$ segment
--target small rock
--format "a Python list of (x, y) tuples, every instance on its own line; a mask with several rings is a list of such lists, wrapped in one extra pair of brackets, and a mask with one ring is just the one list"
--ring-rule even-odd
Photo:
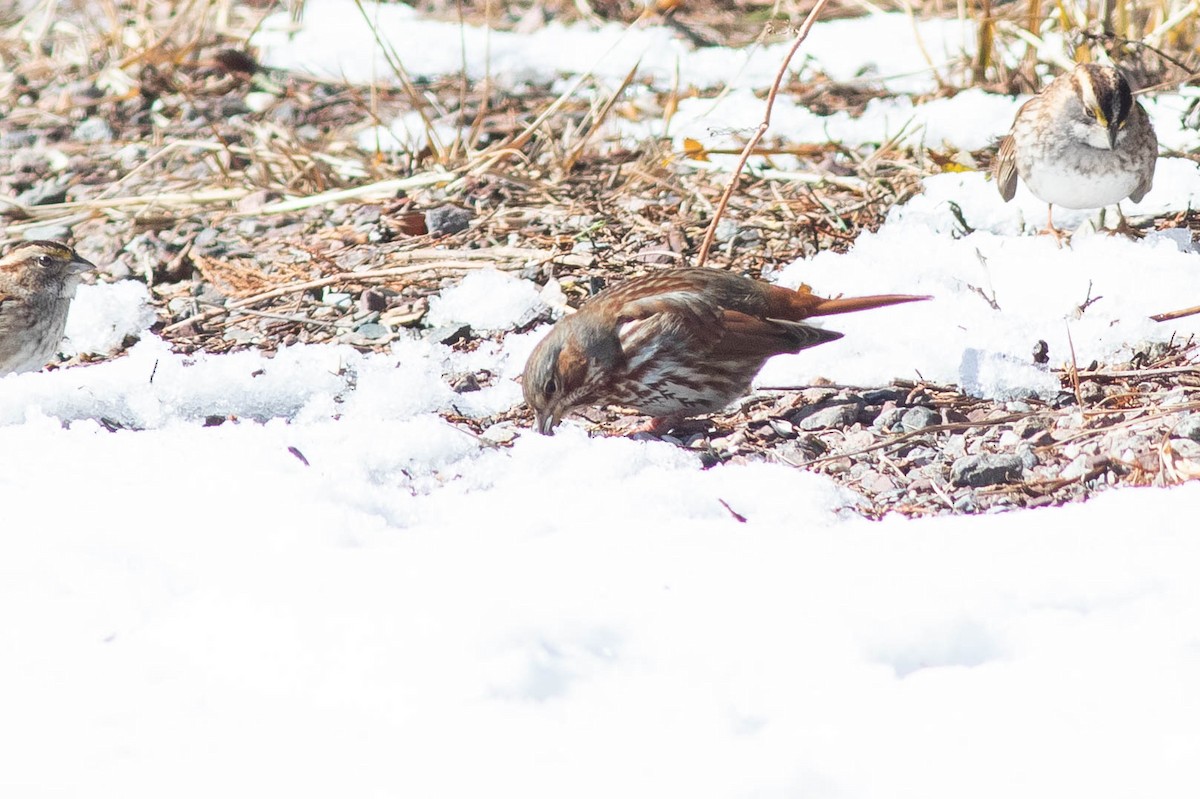
[(30, 147), (36, 144), (38, 140), (38, 134), (36, 131), (24, 130), (13, 130), (9, 131), (0, 132), (0, 149), (8, 151), (17, 151), (23, 148)]
[(1020, 478), (1023, 467), (1022, 458), (1012, 454), (980, 454), (960, 457), (953, 464), (951, 470), (951, 481), (955, 486), (966, 487), (982, 487), (1012, 481)]
[(70, 227), (64, 224), (56, 223), (50, 223), (40, 226), (26, 229), (21, 237), (27, 241), (38, 240), (64, 241), (70, 238), (71, 232)]
[(377, 290), (369, 288), (363, 291), (359, 298), (358, 305), (360, 310), (375, 312), (381, 312), (387, 309), (387, 299), (385, 295)]
[(460, 394), (479, 391), (481, 387), (474, 373), (467, 372), (453, 377), (450, 382), (453, 391)]
[(383, 338), (391, 333), (390, 329), (386, 326), (381, 324), (372, 322), (360, 325), (354, 331), (367, 340), (371, 340)]
[(431, 236), (446, 236), (466, 230), (475, 214), (470, 210), (450, 205), (445, 205), (431, 209), (425, 213), (426, 228)]
[(901, 420), (904, 414), (909, 409), (899, 408), (891, 408), (881, 411), (872, 424), (873, 427), (881, 431), (890, 432), (894, 430), (901, 424)]
[(1193, 441), (1200, 442), (1200, 413), (1191, 413), (1181, 419), (1171, 432), (1171, 437), (1176, 438), (1189, 439)]
[(819, 409), (801, 418), (796, 418), (796, 424), (801, 430), (808, 431), (835, 428), (842, 428), (855, 423), (862, 407), (856, 403), (844, 403)]
[(480, 434), (480, 438), (499, 444), (505, 444), (514, 440), (517, 436), (517, 432), (507, 423), (502, 423), (490, 426)]
[(998, 446), (1004, 450), (1014, 449), (1021, 439), (1013, 430), (1003, 430), (998, 437)]
[(1062, 480), (1078, 480), (1088, 473), (1091, 459), (1087, 454), (1080, 453), (1065, 467), (1059, 473), (1058, 478)]
[(736, 237), (739, 231), (739, 226), (735, 221), (727, 217), (723, 217), (718, 223), (714, 234), (715, 240), (722, 243), (727, 242)]
[(1015, 453), (1020, 460), (1025, 469), (1032, 469), (1039, 465), (1040, 460), (1034, 451), (1032, 446), (1028, 442), (1019, 444), (1018, 445)]
[(351, 219), (351, 223), (357, 226), (362, 226), (373, 225), (379, 222), (382, 214), (381, 207), (376, 204), (362, 206), (353, 212)]
[(901, 427), (907, 432), (912, 432), (936, 425), (941, 423), (940, 414), (932, 408), (921, 406), (917, 406), (908, 409), (904, 412), (900, 420)]
[(67, 184), (55, 181), (44, 181), (18, 195), (17, 202), (28, 207), (60, 203), (66, 200)]
[(1188, 460), (1200, 462), (1200, 443), (1189, 438), (1173, 439), (1170, 445), (1174, 452), (1179, 456)]
[(805, 389), (800, 394), (800, 398), (805, 405), (819, 405), (834, 397), (837, 392), (833, 389), (817, 387)]
[(783, 438), (788, 439), (795, 438), (797, 433), (794, 425), (788, 421), (783, 419), (773, 419), (768, 419), (768, 424), (774, 431), (778, 435)]
[(74, 130), (72, 136), (78, 141), (95, 143), (112, 141), (115, 137), (112, 128), (103, 118), (95, 117), (90, 117), (79, 124)]
[(1047, 429), (1047, 424), (1045, 419), (1041, 417), (1030, 417), (1016, 422), (1013, 427), (1013, 431), (1019, 436), (1024, 439), (1029, 439), (1033, 437), (1037, 434)]
[(925, 466), (938, 460), (940, 454), (938, 450), (932, 447), (922, 446), (916, 446), (905, 453), (905, 457), (911, 467), (917, 467)]
[(1086, 403), (1094, 403), (1100, 401), (1106, 396), (1103, 388), (1097, 381), (1082, 381), (1079, 386), (1079, 397)]
[(873, 470), (862, 476), (860, 480), (860, 486), (863, 491), (872, 494), (878, 494), (887, 491), (894, 491), (896, 487), (895, 483), (891, 478)]
[(463, 325), (448, 325), (436, 327), (429, 330), (425, 333), (425, 337), (445, 345), (449, 346), (463, 340), (469, 339), (471, 334), (471, 329), (469, 325)]
[(905, 394), (895, 389), (885, 388), (865, 391), (862, 395), (863, 401), (869, 405), (880, 405), (887, 402), (899, 402)]
[(978, 505), (974, 496), (970, 493), (966, 493), (953, 501), (953, 510), (959, 513), (966, 514), (974, 513), (978, 511)]

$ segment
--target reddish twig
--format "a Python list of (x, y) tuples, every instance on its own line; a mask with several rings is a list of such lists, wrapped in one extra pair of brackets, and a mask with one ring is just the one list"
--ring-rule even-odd
[(701, 244), (696, 266), (703, 266), (706, 261), (715, 236), (717, 226), (739, 182), (741, 173), (748, 159), (769, 128), (774, 103), (789, 64), (813, 26), (828, 0), (818, 0), (804, 20), (790, 49), (782, 63), (766, 99), (766, 107), (763, 120), (743, 149), (729, 182), (718, 203)]

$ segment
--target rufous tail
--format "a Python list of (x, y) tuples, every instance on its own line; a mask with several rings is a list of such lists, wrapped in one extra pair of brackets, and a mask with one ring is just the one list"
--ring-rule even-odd
[(933, 299), (929, 296), (907, 295), (896, 294), (853, 297), (826, 298), (814, 294), (807, 285), (803, 285), (793, 292), (776, 294), (773, 299), (777, 300), (785, 299), (790, 313), (786, 318), (800, 319), (814, 316), (833, 315), (877, 308), (891, 305)]

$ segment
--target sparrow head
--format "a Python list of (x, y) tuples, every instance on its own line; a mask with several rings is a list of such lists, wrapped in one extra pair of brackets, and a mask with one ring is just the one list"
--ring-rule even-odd
[(1128, 83), (1122, 74), (1114, 67), (1090, 63), (1077, 65), (1071, 76), (1071, 82), (1079, 102), (1077, 112), (1080, 116), (1075, 120), (1075, 129), (1088, 144), (1103, 149), (1115, 149), (1119, 133), (1124, 128), (1133, 106), (1132, 92)]
[(95, 268), (93, 264), (80, 256), (70, 246), (54, 241), (36, 240), (18, 243), (0, 260), (0, 272), (9, 272), (24, 283), (39, 285), (48, 285), (58, 282), (70, 282), (83, 272)]
[(615, 332), (607, 331), (588, 314), (580, 312), (560, 320), (532, 352), (524, 370), (522, 386), (526, 402), (536, 415), (535, 428), (542, 434), (550, 435), (563, 416), (573, 409), (604, 396), (606, 375), (611, 374), (616, 361), (621, 357), (619, 341)]

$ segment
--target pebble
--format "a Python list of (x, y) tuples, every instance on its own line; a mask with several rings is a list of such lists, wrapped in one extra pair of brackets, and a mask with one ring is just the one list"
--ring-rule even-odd
[(907, 409), (901, 408), (891, 408), (881, 411), (872, 424), (873, 427), (881, 431), (891, 432), (900, 426), (902, 418)]
[(845, 427), (856, 422), (862, 406), (856, 403), (842, 403), (819, 409), (807, 415), (794, 417), (794, 421), (801, 430), (808, 431)]
[(1180, 420), (1171, 432), (1172, 438), (1178, 438), (1189, 439), (1193, 441), (1200, 442), (1200, 413), (1191, 413)]
[(881, 389), (874, 389), (863, 392), (862, 397), (863, 401), (869, 405), (881, 405), (887, 402), (898, 402), (906, 395), (897, 389), (883, 388)]
[(371, 340), (382, 338), (390, 334), (391, 330), (387, 326), (377, 323), (372, 322), (363, 324), (356, 328), (355, 332), (366, 339)]
[(1060, 471), (1058, 477), (1063, 480), (1077, 480), (1083, 477), (1089, 471), (1091, 459), (1087, 454), (1080, 453), (1071, 462)]
[(79, 124), (74, 130), (72, 136), (78, 141), (94, 143), (113, 141), (114, 133), (107, 121), (99, 117), (90, 117)]
[(37, 240), (63, 241), (69, 239), (71, 235), (71, 229), (68, 225), (57, 223), (48, 223), (48, 224), (26, 229), (22, 235), (23, 239), (28, 241)]
[(481, 438), (499, 444), (506, 444), (514, 440), (518, 434), (516, 430), (512, 427), (510, 423), (499, 423), (492, 426), (483, 431), (480, 435)]
[(425, 212), (425, 223), (429, 234), (435, 236), (446, 236), (466, 230), (474, 216), (474, 212), (468, 209), (450, 205), (443, 205)]
[(1181, 457), (1186, 459), (1200, 462), (1200, 443), (1188, 438), (1172, 440), (1171, 446), (1175, 453)]
[(980, 487), (1008, 482), (1019, 479), (1023, 468), (1021, 458), (1013, 454), (986, 454), (963, 456), (954, 461), (951, 470), (951, 481), (955, 486), (966, 487)]
[(66, 200), (67, 184), (52, 180), (48, 180), (40, 183), (18, 195), (17, 202), (28, 207), (61, 203)]
[(907, 432), (912, 432), (927, 428), (941, 423), (941, 415), (935, 410), (925, 406), (916, 406), (905, 410), (900, 419), (900, 425)]

